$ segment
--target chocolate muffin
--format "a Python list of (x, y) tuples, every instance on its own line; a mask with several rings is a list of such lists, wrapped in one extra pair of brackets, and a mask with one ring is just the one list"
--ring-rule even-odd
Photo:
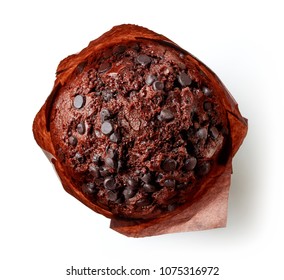
[(233, 101), (220, 81), (207, 67), (187, 52), (166, 38), (144, 28), (132, 25), (123, 25), (114, 28), (93, 42), (78, 54), (70, 56), (61, 62), (57, 71), (57, 78), (52, 93), (45, 104), (42, 122), (44, 132), (38, 130), (39, 125), (34, 125), (34, 133), (38, 142), (48, 136), (44, 144), (38, 143), (51, 154), (66, 190), (96, 211), (110, 217), (144, 220), (165, 216), (184, 205), (188, 205), (205, 191), (204, 184), (207, 177), (217, 176), (238, 147), (233, 147), (227, 109), (229, 104)]

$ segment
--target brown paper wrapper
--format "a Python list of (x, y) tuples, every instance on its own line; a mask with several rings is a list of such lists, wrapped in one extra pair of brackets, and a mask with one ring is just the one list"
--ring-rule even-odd
[[(145, 28), (134, 25), (121, 25), (113, 28), (94, 41), (90, 42), (89, 46), (81, 51), (80, 53), (69, 56), (60, 62), (57, 71), (57, 75), (52, 92), (36, 116), (33, 125), (33, 131), (35, 139), (39, 145), (53, 164), (66, 191), (91, 209), (111, 219), (110, 228), (127, 236), (136, 237), (152, 236), (169, 233), (200, 230), (224, 227), (226, 224), (227, 216), (228, 196), (232, 171), (232, 159), (242, 143), (247, 133), (247, 120), (241, 116), (237, 103), (216, 75), (205, 65), (196, 58), (182, 49), (172, 41), (162, 35), (157, 34)], [(123, 42), (132, 41), (138, 39), (145, 39), (168, 45), (181, 51), (186, 54), (186, 59), (190, 60), (197, 64), (205, 74), (213, 83), (214, 92), (217, 92), (227, 112), (230, 131), (230, 146), (227, 150), (228, 156), (227, 164), (215, 168), (204, 181), (200, 190), (195, 196), (194, 200), (159, 218), (145, 221), (137, 220), (128, 220), (116, 218), (108, 211), (99, 207), (91, 202), (75, 187), (66, 174), (63, 167), (57, 159), (51, 138), (49, 128), (49, 121), (51, 107), (54, 99), (59, 90), (79, 64), (83, 62), (88, 56), (114, 44), (123, 44)]]

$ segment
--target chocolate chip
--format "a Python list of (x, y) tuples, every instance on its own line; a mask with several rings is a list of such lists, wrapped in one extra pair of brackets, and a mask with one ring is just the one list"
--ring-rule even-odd
[(190, 85), (192, 81), (191, 78), (185, 73), (183, 72), (178, 75), (178, 80), (182, 87), (183, 86), (188, 86)]
[(126, 49), (126, 46), (122, 45), (118, 45), (114, 47), (113, 50), (113, 54), (115, 55), (124, 53)]
[(146, 182), (146, 184), (151, 182), (152, 177), (150, 173), (148, 173), (144, 174), (141, 178), (141, 179), (145, 184)]
[(115, 132), (111, 134), (109, 138), (111, 142), (116, 143), (118, 142), (120, 138), (119, 139), (119, 134), (116, 132)]
[(112, 177), (107, 177), (106, 179), (105, 177), (104, 183), (104, 187), (109, 190), (113, 190), (116, 189), (116, 182), (114, 178)]
[(167, 179), (166, 181), (165, 179), (164, 186), (167, 187), (171, 188), (175, 187), (176, 182), (174, 181), (176, 180), (171, 179)]
[(109, 70), (111, 67), (112, 66), (110, 62), (105, 61), (99, 66), (98, 71), (99, 73), (103, 73)]
[(88, 169), (91, 175), (95, 178), (99, 178), (100, 176), (99, 167), (93, 164), (90, 164), (89, 167), (89, 169)]
[(155, 80), (156, 82), (157, 77), (154, 75), (153, 74), (149, 74), (146, 78), (145, 80), (146, 84), (150, 86), (151, 85), (152, 85)]
[(100, 159), (100, 155), (94, 154), (92, 159), (93, 163), (97, 165), (98, 163), (99, 165)]
[(204, 126), (203, 128), (201, 128), (196, 132), (196, 136), (201, 139), (206, 139), (208, 134), (207, 130)]
[(210, 96), (212, 92), (209, 88), (205, 87), (204, 88), (203, 86), (202, 91), (205, 96)]
[(198, 173), (200, 176), (204, 176), (204, 175), (208, 174), (211, 168), (211, 164), (208, 162), (205, 162), (201, 163), (198, 167)]
[(82, 192), (88, 195), (93, 194), (96, 192), (96, 188), (94, 183), (90, 182), (88, 183), (83, 185), (82, 188)]
[(164, 83), (160, 81), (154, 81), (152, 86), (155, 91), (163, 90), (164, 88)]
[(76, 95), (73, 101), (73, 106), (77, 109), (79, 109), (83, 107), (85, 103), (85, 99), (84, 96), (80, 95)]
[(76, 129), (79, 134), (83, 135), (85, 132), (85, 126), (84, 122), (80, 122), (77, 126)]
[(174, 116), (171, 110), (169, 109), (163, 109), (160, 113), (160, 115), (158, 117), (159, 120), (164, 121), (170, 121), (175, 118), (174, 117)]
[(126, 188), (123, 190), (123, 194), (126, 200), (127, 199), (131, 198), (135, 195), (136, 191), (132, 188)]
[(210, 130), (210, 132), (213, 138), (216, 139), (218, 138), (219, 134), (219, 132), (217, 128), (216, 127), (212, 127)]
[(110, 190), (110, 191), (107, 192), (107, 196), (108, 200), (113, 202), (117, 200), (118, 196), (117, 192), (114, 192)]
[(138, 183), (137, 181), (131, 178), (128, 178), (126, 182), (126, 183), (129, 188), (133, 188), (137, 187)]
[(111, 116), (111, 115), (108, 109), (103, 108), (100, 113), (100, 115), (101, 123), (102, 123), (106, 120), (108, 120)]
[(112, 158), (107, 157), (105, 160), (106, 167), (107, 166), (111, 168), (116, 168), (117, 164), (116, 160), (115, 160)]
[(151, 193), (156, 191), (156, 189), (154, 185), (150, 184), (145, 184), (143, 185), (143, 189), (146, 193), (147, 192)]
[(212, 108), (212, 103), (210, 102), (204, 102), (203, 107), (205, 111), (210, 111)]
[(103, 134), (108, 135), (112, 133), (113, 131), (113, 127), (111, 123), (112, 122), (106, 121), (104, 121), (101, 126), (101, 131)]
[(176, 162), (174, 159), (167, 159), (163, 161), (161, 166), (163, 170), (167, 172), (174, 171), (176, 168), (177, 163)]
[(106, 167), (104, 166), (99, 168), (101, 169), (99, 170), (100, 174), (102, 177), (106, 177), (106, 176), (110, 175), (109, 169)]
[(75, 158), (80, 164), (81, 162), (81, 164), (85, 162), (85, 157), (78, 152), (75, 154)]
[(71, 145), (75, 147), (77, 145), (78, 141), (76, 137), (74, 136), (70, 136), (68, 140)]
[(161, 183), (159, 182), (163, 179), (164, 175), (161, 173), (159, 173), (156, 177), (156, 182)]
[(151, 63), (151, 58), (148, 56), (144, 54), (139, 54), (141, 55), (138, 55), (137, 59), (138, 63), (139, 63), (144, 66), (145, 66), (150, 63)]
[(185, 162), (184, 166), (187, 171), (190, 171), (194, 169), (197, 163), (197, 159), (195, 157), (192, 157), (188, 158)]

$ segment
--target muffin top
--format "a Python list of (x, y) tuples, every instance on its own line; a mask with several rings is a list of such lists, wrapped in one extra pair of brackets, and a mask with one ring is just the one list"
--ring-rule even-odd
[(72, 182), (80, 192), (95, 204), (119, 217), (141, 219), (150, 219), (174, 209), (180, 205), (191, 200), (198, 191), (205, 176), (209, 174), (224, 158), (222, 151), (225, 149), (229, 131), (226, 112), (214, 90), (210, 80), (198, 66), (186, 58), (186, 53), (179, 48), (162, 41), (140, 39), (113, 45), (87, 57), (84, 61), (79, 63), (77, 67), (62, 86), (54, 99), (50, 113), (50, 130), (52, 142), (58, 159)]

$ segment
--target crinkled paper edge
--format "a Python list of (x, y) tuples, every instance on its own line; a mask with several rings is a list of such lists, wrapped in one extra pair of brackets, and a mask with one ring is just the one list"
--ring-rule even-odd
[[(202, 230), (222, 227), (226, 226), (227, 217), (228, 199), (232, 169), (232, 159), (242, 143), (247, 133), (247, 120), (241, 116), (237, 103), (216, 75), (205, 65), (196, 58), (182, 49), (177, 45), (167, 38), (140, 26), (127, 24), (125, 25), (116, 26), (95, 40), (91, 42), (87, 48), (83, 49), (80, 53), (69, 56), (60, 62), (57, 71), (57, 75), (52, 92), (36, 116), (33, 125), (33, 131), (35, 139), (39, 145), (53, 164), (65, 190), (84, 204), (93, 210), (111, 219), (110, 227), (114, 230), (127, 236), (136, 237), (143, 237), (178, 232)], [(114, 44), (118, 44), (132, 40), (136, 40), (138, 38), (153, 40), (158, 42), (170, 44), (174, 47), (186, 53), (186, 57), (198, 64), (200, 68), (214, 83), (214, 89), (217, 89), (218, 93), (227, 112), (230, 127), (231, 143), (231, 149), (228, 161), (225, 166), (220, 167), (214, 175), (208, 178), (204, 182), (202, 187), (203, 191), (199, 198), (189, 205), (184, 205), (171, 213), (163, 217), (148, 221), (141, 221), (123, 220), (115, 218), (110, 212), (99, 207), (92, 203), (79, 191), (73, 186), (60, 163), (56, 157), (49, 130), (49, 121), (48, 117), (50, 112), (54, 98), (76, 67), (90, 55), (102, 49)]]

